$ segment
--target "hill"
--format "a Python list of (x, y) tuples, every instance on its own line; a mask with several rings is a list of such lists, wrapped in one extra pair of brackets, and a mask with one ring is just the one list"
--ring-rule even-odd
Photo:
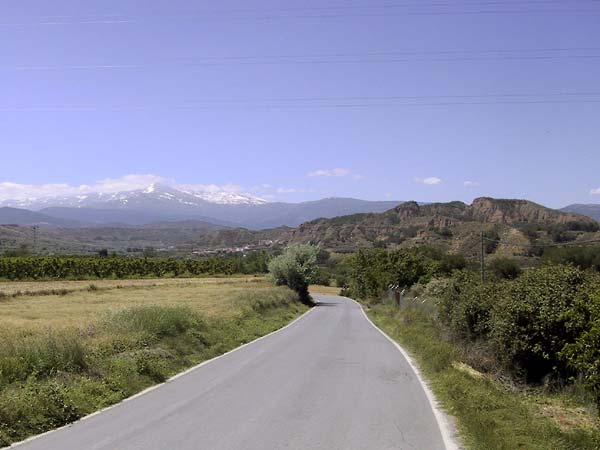
[(12, 224), (30, 226), (36, 225), (41, 226), (66, 227), (80, 227), (86, 225), (83, 223), (78, 221), (65, 218), (60, 218), (54, 217), (41, 213), (18, 208), (6, 207), (0, 207), (0, 224)]
[(451, 250), (468, 254), (476, 252), (482, 229), (491, 237), (509, 239), (524, 248), (533, 240), (554, 241), (557, 235), (564, 239), (578, 239), (586, 233), (598, 231), (598, 223), (592, 219), (584, 216), (550, 209), (526, 200), (478, 198), (470, 205), (461, 202), (439, 203), (420, 205), (415, 202), (407, 202), (381, 214), (358, 214), (328, 219), (319, 219), (308, 222), (293, 230), (288, 238), (289, 242), (312, 243), (341, 251), (351, 251), (359, 247), (379, 246), (384, 247), (412, 246), (421, 244), (442, 245)]
[(600, 204), (573, 204), (561, 209), (561, 211), (567, 212), (574, 213), (587, 216), (593, 219), (600, 221)]

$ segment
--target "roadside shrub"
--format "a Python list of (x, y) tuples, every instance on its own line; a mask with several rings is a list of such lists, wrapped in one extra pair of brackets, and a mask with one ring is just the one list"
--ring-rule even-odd
[(281, 287), (279, 288), (266, 290), (262, 289), (253, 290), (249, 289), (242, 292), (237, 296), (234, 302), (239, 303), (244, 305), (247, 312), (251, 311), (261, 313), (271, 309), (291, 304), (299, 300), (295, 292), (285, 287)]
[(14, 442), (15, 438), (22, 439), (30, 435), (40, 433), (46, 430), (62, 426), (79, 418), (78, 412), (66, 395), (67, 391), (64, 385), (56, 381), (50, 381), (39, 383), (29, 379), (15, 395), (0, 395), (0, 445), (4, 446)]
[(106, 325), (109, 329), (124, 332), (142, 332), (156, 338), (173, 337), (180, 335), (192, 328), (199, 328), (202, 324), (202, 319), (196, 314), (188, 308), (180, 307), (144, 306), (139, 306), (111, 314), (107, 320)]
[(310, 245), (295, 245), (286, 248), (282, 254), (271, 260), (268, 266), (271, 279), (278, 285), (285, 285), (298, 293), (301, 301), (307, 304), (311, 303), (308, 287), (315, 277), (318, 248)]
[(440, 320), (448, 329), (454, 338), (472, 341), (478, 339), (487, 338), (491, 331), (491, 325), (490, 320), (494, 306), (498, 301), (497, 292), (502, 288), (499, 284), (481, 283), (473, 273), (461, 272), (456, 274), (441, 294), (438, 306)]
[(312, 281), (313, 284), (325, 286), (329, 286), (331, 281), (331, 277), (329, 271), (325, 269), (321, 268), (317, 268), (313, 276)]
[(23, 381), (32, 376), (39, 378), (43, 378), (55, 375), (60, 372), (67, 372), (78, 373), (82, 372), (87, 368), (86, 349), (81, 338), (75, 333), (49, 333), (45, 335), (29, 336), (4, 336), (0, 353), (0, 384), (5, 384), (17, 381)]
[(348, 277), (344, 275), (337, 275), (335, 279), (335, 286), (339, 288), (344, 288), (348, 286)]
[(382, 249), (360, 250), (350, 258), (351, 274), (350, 273), (349, 291), (352, 296), (363, 299), (379, 298), (388, 288), (392, 284), (396, 284), (402, 287), (409, 287), (423, 278), (430, 278), (435, 271), (433, 261), (420, 255), (415, 251), (408, 250), (386, 251)]
[(582, 375), (584, 383), (594, 397), (600, 415), (600, 292), (596, 292), (590, 296), (581, 296), (578, 300), (577, 306), (573, 312), (571, 326), (577, 329), (582, 328), (585, 330), (573, 343), (566, 344), (560, 356), (566, 362), (567, 366)]
[(574, 342), (577, 338), (580, 330), (570, 325), (570, 314), (579, 293), (585, 286), (586, 278), (581, 270), (567, 266), (549, 266), (527, 272), (511, 283), (505, 284), (500, 302), (493, 309), (491, 321), (493, 343), (499, 355), (511, 368), (531, 381), (536, 381), (548, 374), (565, 375), (565, 367), (558, 355), (566, 344)]

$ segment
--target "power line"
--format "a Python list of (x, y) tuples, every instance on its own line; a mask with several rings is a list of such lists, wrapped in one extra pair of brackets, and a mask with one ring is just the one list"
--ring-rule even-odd
[(318, 59), (308, 60), (300, 59), (294, 60), (290, 57), (282, 56), (278, 58), (272, 57), (261, 59), (257, 56), (254, 61), (249, 57), (241, 57), (237, 59), (232, 57), (219, 59), (215, 57), (211, 58), (177, 62), (163, 62), (120, 64), (116, 63), (106, 64), (60, 65), (28, 65), (0, 66), (0, 70), (9, 71), (20, 71), (83, 70), (138, 69), (144, 69), (160, 67), (190, 67), (199, 66), (203, 67), (237, 65), (313, 65), (336, 64), (403, 63), (436, 62), (498, 61), (571, 60), (599, 59), (600, 55), (501, 55), (496, 56), (479, 56), (423, 58), (407, 58), (401, 59), (379, 58), (355, 59), (322, 59), (317, 56), (313, 57)]
[[(459, 4), (452, 2), (435, 1), (435, 2), (392, 3), (353, 5), (337, 5), (315, 6), (308, 6), (276, 8), (246, 8), (193, 10), (197, 13), (214, 14), (247, 13), (310, 11), (352, 10), (389, 9), (422, 7), (453, 7), (492, 6), (515, 5), (519, 6), (526, 5), (534, 5), (539, 6), (572, 3), (577, 6), (588, 3), (593, 5), (598, 3), (600, 0), (494, 0), (490, 1), (470, 1)], [(115, 15), (108, 17), (115, 17)]]
[(192, 110), (257, 110), (280, 109), (284, 110), (297, 109), (348, 109), (406, 107), (431, 107), (497, 105), (530, 105), (561, 104), (600, 104), (600, 99), (574, 99), (570, 100), (553, 100), (493, 101), (463, 102), (456, 102), (402, 103), (350, 103), (328, 104), (286, 104), (282, 103), (272, 104), (193, 105), (189, 104), (173, 105), (163, 105), (113, 106), (53, 106), (41, 107), (37, 106), (13, 107), (0, 107), (0, 112), (90, 112), (113, 111), (127, 111), (131, 112), (142, 111), (179, 110), (183, 111)]
[(502, 245), (516, 247), (537, 247), (539, 248), (552, 247), (573, 246), (600, 243), (600, 239), (596, 239), (584, 241), (571, 241), (560, 243), (543, 244), (533, 243), (524, 244), (510, 243), (500, 240), (491, 239), (486, 237), (483, 237), (484, 240)]
[[(381, 18), (411, 16), (448, 16), (471, 15), (498, 15), (507, 14), (511, 15), (548, 13), (553, 14), (587, 14), (600, 13), (600, 9), (577, 9), (573, 8), (559, 9), (537, 9), (519, 9), (515, 10), (503, 9), (494, 9), (451, 11), (410, 11), (386, 13), (345, 13), (293, 14), (239, 16), (186, 14), (176, 15), (161, 14), (155, 17), (130, 17), (115, 15), (108, 15), (89, 18), (82, 18), (68, 21), (55, 19), (32, 22), (8, 22), (0, 23), (4, 27), (45, 26), (90, 25), (115, 24), (127, 24), (144, 23), (152, 21), (224, 21), (307, 19), (372, 18)], [(506, 3), (517, 7), (520, 3), (511, 3)], [(545, 3), (528, 3), (534, 5), (542, 5)], [(320, 11), (318, 9), (306, 10), (309, 11)], [(256, 12), (265, 12), (257, 9)], [(593, 2), (591, 6), (597, 6)], [(370, 8), (366, 6), (360, 9)], [(475, 6), (482, 6), (482, 3)], [(74, 15), (69, 18), (74, 19)]]

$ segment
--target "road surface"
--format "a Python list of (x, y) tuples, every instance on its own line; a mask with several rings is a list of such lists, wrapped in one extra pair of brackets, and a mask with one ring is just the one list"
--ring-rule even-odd
[(340, 297), (316, 296), (322, 304), (285, 329), (180, 376), (149, 392), (67, 427), (16, 446), (20, 450), (356, 450), (446, 450), (442, 434), (426, 395), (416, 375), (397, 348), (369, 323), (356, 303)]

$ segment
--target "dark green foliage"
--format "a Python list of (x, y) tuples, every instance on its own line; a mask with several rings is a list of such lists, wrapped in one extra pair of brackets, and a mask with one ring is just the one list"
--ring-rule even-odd
[(548, 266), (530, 270), (513, 280), (481, 283), (475, 274), (455, 273), (439, 303), (439, 318), (454, 337), (463, 340), (485, 340), (495, 352), (495, 357), (514, 374), (531, 381), (538, 381), (548, 375), (564, 380), (573, 375), (573, 370), (582, 371), (585, 365), (593, 366), (594, 352), (584, 352), (585, 346), (596, 338), (594, 328), (598, 321), (595, 311), (590, 305), (594, 305), (600, 288), (600, 276), (568, 266)]
[(468, 272), (458, 272), (450, 281), (439, 302), (438, 311), (439, 318), (447, 327), (455, 338), (471, 341), (488, 337), (492, 328), (490, 322), (492, 311), (497, 300), (494, 294), (499, 285), (482, 284), (476, 274)]
[(518, 277), (522, 272), (521, 268), (519, 264), (516, 260), (509, 258), (495, 258), (488, 263), (487, 267), (487, 271), (493, 276), (498, 279), (514, 279)]
[(392, 284), (402, 287), (409, 287), (419, 281), (425, 281), (436, 275), (446, 275), (457, 269), (465, 268), (466, 262), (462, 256), (447, 254), (438, 249), (430, 247), (421, 247), (413, 249), (405, 249), (388, 252), (382, 249), (375, 249), (359, 250), (356, 254), (349, 258), (349, 265), (351, 269), (349, 275), (350, 279), (348, 285), (350, 295), (360, 299), (377, 298)]
[(316, 268), (311, 281), (313, 284), (325, 286), (329, 286), (331, 282), (331, 272), (326, 268), (317, 267), (319, 268)]
[(244, 256), (230, 256), (190, 259), (158, 258), (90, 257), (60, 257), (56, 256), (36, 257), (0, 257), (0, 277), (11, 280), (44, 279), (94, 279), (139, 277), (190, 276), (243, 273), (265, 273), (270, 256), (265, 252), (257, 252)]
[(582, 246), (571, 246), (567, 247), (559, 247), (549, 248), (545, 250), (542, 258), (544, 262), (555, 264), (569, 264), (584, 269), (592, 268), (597, 271), (600, 271), (600, 246), (590, 246), (586, 247)]
[(557, 356), (567, 343), (573, 342), (581, 331), (569, 325), (569, 316), (578, 295), (582, 295), (587, 287), (585, 274), (577, 269), (564, 266), (550, 266), (529, 271), (502, 289), (498, 289), (498, 302), (493, 311), (493, 322), (492, 339), (502, 359), (522, 373), (527, 379), (538, 380), (548, 374), (565, 375), (565, 366)]
[(568, 366), (582, 375), (584, 383), (592, 393), (599, 408), (600, 414), (600, 292), (597, 291), (590, 296), (580, 296), (575, 307), (572, 312), (569, 325), (574, 328), (584, 330), (575, 341), (566, 345), (561, 354), (562, 360), (566, 361)]
[(571, 231), (594, 232), (600, 231), (600, 224), (597, 222), (586, 222), (572, 221), (567, 223), (566, 224), (566, 228)]

